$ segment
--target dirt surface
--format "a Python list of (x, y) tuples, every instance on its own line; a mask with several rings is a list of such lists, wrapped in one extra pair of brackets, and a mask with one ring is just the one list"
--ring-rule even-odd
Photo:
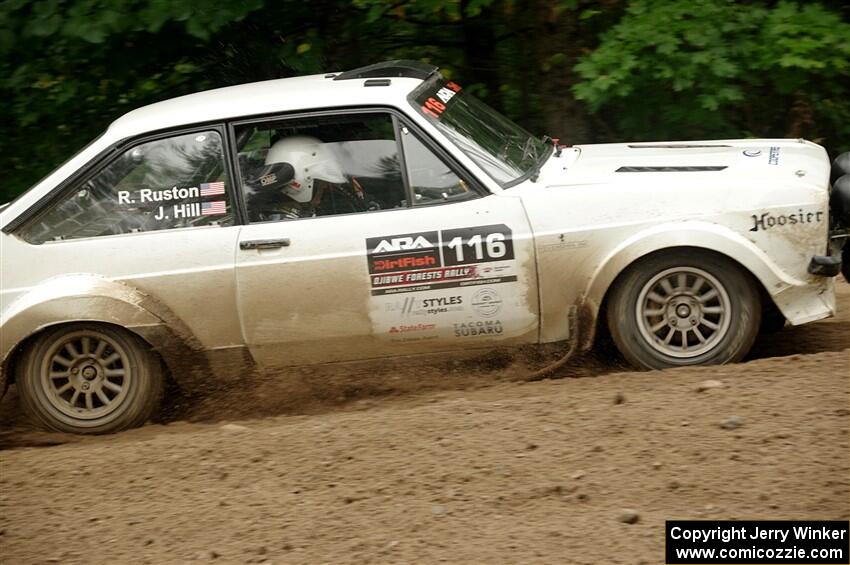
[[(629, 373), (602, 354), (580, 360), (560, 374), (569, 378), (533, 383), (517, 382), (523, 367), (504, 359), (490, 359), (487, 372), (471, 361), (437, 369), (417, 368), (381, 376), (353, 370), (321, 375), (307, 371), (215, 393), (199, 401), (173, 396), (167, 421), (111, 437), (85, 438), (36, 432), (23, 421), (12, 389), (0, 409), (0, 563), (432, 563), (662, 563), (665, 519), (850, 519), (850, 286), (840, 283), (839, 317), (760, 338), (749, 362), (730, 366)], [(626, 511), (636, 513), (637, 523), (621, 522)], [(707, 379), (723, 385), (699, 391)]]

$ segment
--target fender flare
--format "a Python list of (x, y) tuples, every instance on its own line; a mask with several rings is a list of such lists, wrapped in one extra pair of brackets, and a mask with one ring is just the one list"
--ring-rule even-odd
[(70, 322), (96, 322), (116, 325), (134, 333), (150, 344), (161, 356), (176, 379), (175, 368), (179, 365), (185, 367), (188, 359), (202, 370), (208, 365), (199, 342), (181, 320), (172, 314), (169, 309), (138, 289), (124, 283), (89, 274), (72, 274), (52, 278), (33, 288), (13, 302), (0, 318), (0, 370), (6, 377), (13, 356), (27, 339), (49, 327)]
[(596, 327), (599, 311), (607, 293), (621, 273), (635, 262), (648, 255), (666, 249), (687, 247), (703, 249), (721, 254), (736, 262), (749, 272), (772, 297), (787, 288), (807, 284), (789, 276), (778, 268), (763, 250), (735, 231), (715, 223), (688, 221), (661, 224), (642, 230), (621, 242), (602, 260), (592, 275), (584, 293), (585, 307), (594, 313), (592, 328)]

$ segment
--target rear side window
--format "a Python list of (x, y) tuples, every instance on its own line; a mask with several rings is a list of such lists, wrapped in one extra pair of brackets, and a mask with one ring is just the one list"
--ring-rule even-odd
[(22, 235), (27, 242), (34, 243), (209, 225), (232, 225), (233, 213), (227, 194), (229, 182), (226, 174), (221, 136), (215, 131), (203, 131), (142, 143), (127, 150), (54, 203), (23, 230)]

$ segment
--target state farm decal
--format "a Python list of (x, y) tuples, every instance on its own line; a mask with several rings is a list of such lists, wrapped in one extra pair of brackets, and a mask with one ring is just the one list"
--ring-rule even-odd
[(432, 330), (436, 328), (436, 324), (426, 324), (421, 323), (413, 325), (405, 325), (393, 326), (387, 331), (391, 334), (401, 333), (416, 332)]
[[(515, 257), (511, 229), (503, 224), (496, 224), (435, 231), (408, 233), (366, 238), (367, 258), (373, 295), (388, 294), (502, 282), (512, 282), (517, 280), (513, 263)], [(483, 267), (501, 261), (498, 265)]]

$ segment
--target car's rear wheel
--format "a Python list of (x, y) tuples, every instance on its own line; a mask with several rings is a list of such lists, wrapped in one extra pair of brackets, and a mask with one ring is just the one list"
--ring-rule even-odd
[(607, 309), (609, 330), (618, 348), (629, 362), (639, 367), (651, 369), (704, 364), (721, 364), (740, 360), (748, 353), (758, 332), (761, 321), (760, 297), (752, 279), (737, 265), (720, 255), (694, 250), (674, 250), (653, 255), (630, 267), (616, 283)]
[(108, 326), (95, 324), (71, 324), (47, 331), (36, 338), (24, 352), (19, 368), (17, 383), (23, 407), (30, 417), (42, 426), (56, 431), (87, 434), (109, 433), (139, 426), (149, 419), (158, 405), (162, 394), (163, 382), (159, 360), (146, 343), (132, 333)]

